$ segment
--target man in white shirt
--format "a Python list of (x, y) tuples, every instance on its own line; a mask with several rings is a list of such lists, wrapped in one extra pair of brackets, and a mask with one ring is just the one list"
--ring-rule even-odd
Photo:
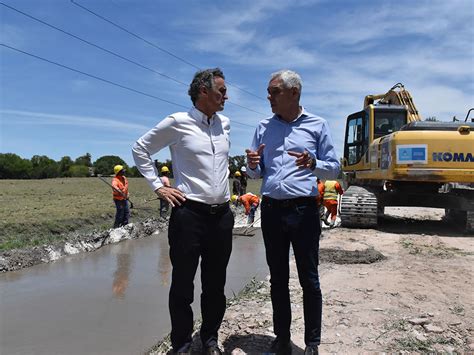
[[(202, 70), (196, 73), (188, 91), (194, 106), (189, 112), (180, 112), (172, 114), (164, 119), (135, 143), (132, 150), (136, 166), (159, 197), (168, 201), (172, 207), (168, 233), (171, 260), (173, 268), (169, 302), (172, 329), (171, 340), (174, 352), (189, 353), (192, 341), (193, 323), (193, 315), (191, 304), (193, 302), (194, 278), (200, 258), (202, 287), (201, 302), (202, 324), (200, 334), (205, 354), (220, 354), (217, 342), (218, 331), (224, 315), (226, 304), (224, 289), (226, 278), (226, 270), (232, 247), (232, 232), (234, 218), (229, 206), (228, 162), (230, 122), (228, 118), (215, 112), (223, 110), (227, 96), (224, 75), (219, 68)], [(170, 147), (176, 188), (164, 186), (159, 177), (151, 156), (166, 147)]]

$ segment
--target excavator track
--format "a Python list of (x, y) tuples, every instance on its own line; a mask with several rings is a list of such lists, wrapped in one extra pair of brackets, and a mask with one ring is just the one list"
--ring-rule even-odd
[(340, 213), (342, 226), (347, 227), (375, 227), (377, 224), (377, 196), (367, 188), (359, 186), (351, 186), (342, 194)]
[(467, 211), (466, 226), (466, 232), (470, 233), (474, 233), (474, 211)]

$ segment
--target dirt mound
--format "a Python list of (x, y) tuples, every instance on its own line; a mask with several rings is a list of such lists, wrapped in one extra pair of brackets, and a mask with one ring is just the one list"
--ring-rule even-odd
[(369, 264), (377, 262), (387, 258), (381, 253), (373, 248), (369, 248), (362, 250), (347, 250), (331, 248), (321, 248), (320, 251), (319, 259), (321, 263), (349, 264)]

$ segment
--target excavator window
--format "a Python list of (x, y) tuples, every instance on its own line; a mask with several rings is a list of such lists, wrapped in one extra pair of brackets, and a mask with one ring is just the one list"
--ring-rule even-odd
[(375, 110), (374, 129), (374, 139), (379, 138), (383, 136), (400, 130), (401, 127), (406, 124), (406, 111), (395, 111)]
[(344, 155), (349, 165), (353, 165), (360, 161), (361, 157), (366, 153), (368, 146), (368, 131), (368, 119), (367, 115), (365, 111), (362, 111), (355, 114), (349, 116), (347, 121), (345, 143), (345, 150)]

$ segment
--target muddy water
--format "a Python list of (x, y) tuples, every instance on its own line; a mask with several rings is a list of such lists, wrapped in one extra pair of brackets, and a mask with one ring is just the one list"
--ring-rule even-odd
[[(66, 258), (56, 262), (0, 275), (0, 354), (141, 354), (168, 333), (170, 326), (167, 304), (171, 268), (168, 253), (167, 234), (163, 233), (155, 237), (123, 242), (94, 252)], [(254, 276), (261, 280), (267, 273), (263, 242), (260, 232), (251, 238), (242, 236), (234, 238), (233, 252), (229, 263), (226, 293), (229, 298), (239, 292)], [(196, 282), (194, 313), (199, 314), (199, 282)]]

